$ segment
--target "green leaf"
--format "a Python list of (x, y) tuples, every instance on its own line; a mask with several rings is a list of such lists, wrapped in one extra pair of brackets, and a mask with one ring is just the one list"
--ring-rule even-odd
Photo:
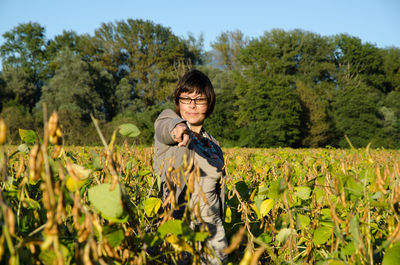
[(140, 131), (136, 125), (132, 124), (128, 123), (130, 124), (123, 124), (118, 127), (119, 129), (119, 133), (124, 136), (131, 137), (138, 137), (136, 136), (140, 135)]
[(241, 198), (246, 200), (250, 195), (250, 191), (247, 185), (244, 181), (239, 181), (235, 183), (235, 185), (236, 189), (241, 197)]
[(103, 214), (102, 216), (112, 222), (117, 223), (126, 223), (128, 221), (129, 217), (129, 214), (128, 216), (125, 212), (121, 217), (117, 218), (109, 217), (105, 217)]
[(296, 231), (294, 229), (290, 228), (284, 228), (282, 229), (281, 229), (276, 237), (277, 240), (282, 243), (286, 242), (286, 241), (290, 235), (295, 235), (296, 233)]
[(28, 146), (26, 146), (28, 145), (24, 143), (24, 144), (19, 145), (17, 149), (19, 151), (22, 153), (27, 154), (29, 154), (30, 150)]
[(91, 187), (88, 191), (88, 197), (91, 204), (101, 213), (104, 218), (109, 219), (119, 219), (124, 213), (121, 197), (119, 185), (116, 185), (113, 191), (110, 191), (111, 184), (105, 183), (101, 184)]
[(303, 228), (307, 227), (310, 223), (310, 218), (308, 216), (300, 214), (298, 214), (297, 217), (297, 224), (299, 228)]
[(130, 160), (126, 163), (125, 168), (127, 171), (131, 170), (134, 166), (135, 164), (136, 166), (137, 162), (134, 158), (130, 158), (133, 160)]
[(0, 152), (0, 170), (1, 170), (5, 167), (7, 162), (6, 163), (5, 154), (4, 152)]
[(25, 201), (27, 205), (27, 209), (40, 210), (41, 206), (40, 203), (29, 197), (27, 197), (26, 196)]
[(354, 243), (352, 242), (349, 243), (343, 248), (341, 252), (345, 255), (351, 256), (355, 251)]
[(194, 241), (203, 241), (209, 236), (209, 232), (199, 232), (195, 233), (188, 225), (181, 220), (169, 220), (160, 226), (157, 231), (158, 231), (160, 238), (164, 238), (167, 234), (173, 235), (177, 237), (181, 236), (183, 238), (187, 240)]
[[(116, 247), (125, 239), (124, 232), (122, 229), (116, 229), (109, 227), (103, 227), (103, 235), (107, 240), (109, 244), (113, 247)], [(109, 229), (106, 229), (107, 228)]]
[(170, 233), (179, 236), (177, 235), (182, 235), (184, 230), (183, 225), (184, 225), (182, 221), (183, 220), (169, 220), (163, 224), (158, 228), (158, 232), (159, 232), (161, 237), (163, 238), (166, 235)]
[(295, 187), (295, 192), (296, 196), (303, 200), (306, 200), (310, 198), (311, 190), (311, 188), (307, 186), (302, 186), (298, 187)]
[[(55, 251), (51, 249), (40, 251), (39, 258), (44, 265), (48, 265), (57, 264), (57, 255)], [(72, 256), (68, 248), (62, 244), (59, 244), (60, 252), (60, 253), (62, 256), (63, 260), (66, 265), (70, 264)]]
[(323, 219), (331, 219), (331, 212), (329, 208), (324, 208), (320, 210), (321, 216), (322, 214)]
[(313, 241), (315, 245), (320, 245), (326, 243), (329, 239), (331, 237), (332, 229), (328, 227), (318, 227), (314, 232), (314, 234)]
[(199, 241), (201, 242), (205, 240), (210, 234), (207, 232), (196, 232), (194, 238), (195, 241)]
[(353, 195), (357, 197), (358, 197), (362, 196), (363, 192), (363, 187), (361, 183), (357, 183), (355, 179), (353, 177), (349, 177), (347, 180), (345, 189), (347, 190)]
[(154, 246), (162, 243), (164, 241), (157, 235), (159, 234), (145, 233), (143, 239), (144, 242), (150, 246)]
[(265, 233), (263, 233), (261, 234), (256, 238), (267, 244), (271, 242), (272, 242), (272, 238), (269, 234)]
[(92, 170), (90, 169), (88, 169), (80, 165), (76, 164), (71, 164), (70, 167), (71, 169), (80, 180), (87, 179), (90, 175), (92, 172)]
[(152, 173), (153, 172), (147, 169), (145, 169), (138, 172), (139, 177), (140, 176), (145, 176)]
[(282, 178), (276, 180), (270, 184), (270, 189), (268, 193), (268, 197), (272, 199), (278, 199), (283, 191), (287, 188), (287, 184), (284, 184), (284, 179)]
[(382, 192), (380, 191), (379, 191), (375, 193), (371, 196), (370, 197), (371, 199), (376, 200), (377, 200), (382, 196)]
[(353, 240), (355, 248), (358, 248), (360, 240), (360, 233), (359, 224), (358, 220), (356, 216), (353, 216), (353, 217), (350, 222), (350, 226), (349, 230), (352, 235)]
[(27, 144), (34, 145), (36, 141), (36, 133), (32, 130), (19, 129), (19, 131), (20, 139)]
[[(258, 220), (262, 218), (261, 214), (258, 207), (256, 203), (252, 203), (254, 204), (251, 204), (251, 207), (254, 211), (256, 213), (257, 219)], [(259, 205), (261, 206), (261, 202)]]
[(262, 217), (266, 216), (273, 207), (274, 205), (275, 204), (273, 199), (268, 199), (264, 200), (261, 204), (260, 209), (260, 213)]
[(400, 264), (400, 242), (396, 242), (392, 247), (387, 250), (383, 258), (383, 260), (382, 265), (395, 265)]
[(346, 263), (340, 260), (335, 259), (331, 259), (326, 261), (322, 264), (325, 265), (346, 265)]
[(315, 188), (314, 191), (314, 195), (315, 193), (317, 203), (320, 204), (324, 202), (324, 199), (325, 193), (322, 189), (318, 188)]
[(263, 203), (264, 199), (256, 198), (254, 204), (252, 204), (252, 207), (253, 209), (256, 213), (258, 219), (261, 219), (262, 217), (260, 212), (262, 201)]
[(258, 196), (263, 196), (263, 200), (265, 197), (268, 193), (268, 187), (264, 184), (260, 184), (258, 187), (257, 197)]
[(147, 199), (143, 202), (144, 211), (148, 217), (153, 217), (158, 211), (161, 206), (161, 199), (159, 198), (152, 197)]
[(231, 223), (232, 219), (232, 212), (229, 206), (227, 206), (225, 213), (225, 223)]
[(99, 170), (103, 168), (103, 167), (100, 162), (100, 158), (98, 153), (97, 153), (92, 150), (91, 151), (92, 163), (94, 170)]

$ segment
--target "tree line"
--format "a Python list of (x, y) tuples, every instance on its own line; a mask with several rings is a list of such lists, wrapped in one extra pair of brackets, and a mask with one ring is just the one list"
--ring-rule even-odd
[(197, 68), (206, 73), (213, 83), (217, 96), (215, 111), (206, 121), (205, 127), (223, 146), (258, 147), (349, 147), (349, 142), (355, 147), (366, 147), (370, 142), (372, 147), (400, 148), (400, 49), (396, 47), (379, 48), (356, 37), (345, 34), (325, 36), (302, 30), (287, 31), (276, 29), (265, 32), (262, 36), (251, 39), (239, 31), (223, 31), (211, 45), (211, 50), (205, 51), (202, 36), (177, 37), (169, 28), (150, 21), (130, 19), (111, 23), (104, 23), (91, 35), (87, 34), (79, 35), (73, 31), (65, 31), (51, 39), (46, 39), (44, 27), (37, 23), (20, 24), (2, 35), (6, 41), (0, 46), (2, 65), (0, 76), (0, 111), (8, 125), (8, 142), (15, 144), (19, 143), (18, 128), (31, 129), (40, 132), (43, 126), (43, 106), (50, 113), (54, 110), (58, 111), (65, 138), (65, 145), (93, 145), (101, 143), (90, 118), (91, 114), (98, 119), (107, 137), (121, 124), (130, 122), (137, 125), (142, 134), (132, 142), (151, 145), (153, 140), (153, 122), (164, 108), (173, 108), (171, 96), (178, 78), (188, 69)]

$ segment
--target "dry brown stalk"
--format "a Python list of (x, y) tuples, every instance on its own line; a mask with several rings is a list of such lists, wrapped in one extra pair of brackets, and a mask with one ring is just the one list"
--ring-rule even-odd
[(6, 124), (3, 118), (1, 116), (0, 118), (0, 145), (3, 145), (4, 144), (6, 140), (6, 136), (7, 128)]
[(392, 200), (392, 204), (395, 204), (400, 202), (400, 185), (398, 184), (394, 184)]
[(99, 253), (97, 247), (96, 241), (91, 238), (90, 239), (90, 240), (86, 243), (90, 245), (91, 252), (93, 256), (93, 260), (96, 261), (100, 260), (99, 259)]
[(15, 179), (19, 179), (22, 173), (24, 172), (25, 168), (25, 162), (24, 157), (21, 153), (19, 157), (20, 157), (20, 159), (18, 169), (16, 174)]
[(242, 241), (243, 235), (244, 237), (245, 230), (245, 226), (242, 226), (233, 238), (230, 245), (222, 251), (226, 254), (229, 254), (239, 247)]
[(197, 221), (203, 223), (203, 220), (201, 216), (200, 210), (199, 203), (196, 203), (193, 210), (197, 219)]
[(84, 264), (90, 265), (94, 264), (91, 262), (90, 253), (90, 245), (88, 244), (86, 244), (84, 248), (83, 259)]
[(5, 212), (5, 217), (7, 220), (7, 224), (9, 231), (9, 232), (11, 236), (15, 235), (15, 219), (13, 211), (8, 207), (6, 207)]
[(336, 209), (336, 204), (332, 203), (329, 200), (330, 207), (330, 211), (332, 218), (335, 223), (338, 223), (341, 224), (345, 222), (337, 216)]
[(386, 194), (387, 192), (384, 187), (385, 183), (384, 179), (382, 178), (379, 166), (378, 164), (376, 167), (376, 177), (377, 177), (376, 179), (377, 185), (380, 190), (383, 194)]
[(71, 212), (73, 218), (73, 222), (75, 229), (79, 231), (80, 230), (83, 228), (83, 224), (80, 224), (79, 219), (79, 214), (81, 207), (80, 201), (81, 199), (80, 195), (78, 191), (76, 191), (74, 195), (74, 203)]
[(391, 241), (395, 242), (400, 240), (400, 222), (399, 222), (394, 230), (390, 235), (388, 238), (389, 241)]
[(194, 192), (195, 178), (195, 174), (196, 173), (192, 172), (189, 174), (188, 181), (188, 189), (190, 193), (193, 193)]
[(286, 208), (287, 212), (289, 216), (290, 224), (290, 228), (294, 228), (294, 220), (291, 209), (290, 208), (288, 202), (287, 194), (287, 190), (285, 190), (282, 197), (283, 202)]
[(394, 163), (394, 166), (397, 178), (400, 178), (400, 173), (399, 166), (396, 160)]
[(344, 208), (348, 207), (347, 206), (345, 194), (345, 192), (344, 188), (342, 188), (340, 196), (341, 201)]
[(65, 209), (64, 206), (64, 201), (63, 194), (59, 189), (58, 192), (58, 200), (57, 205), (56, 214), (55, 218), (58, 224), (61, 225), (63, 221), (63, 219), (66, 215)]
[(30, 179), (34, 182), (36, 182), (39, 180), (42, 169), (43, 163), (43, 154), (39, 144), (35, 144), (32, 148), (30, 153), (29, 160), (29, 170), (30, 168), (29, 175)]

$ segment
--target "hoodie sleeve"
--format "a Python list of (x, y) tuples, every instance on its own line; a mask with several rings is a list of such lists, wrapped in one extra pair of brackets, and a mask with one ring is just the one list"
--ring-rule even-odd
[(183, 119), (177, 114), (172, 110), (168, 109), (165, 109), (159, 116), (155, 122), (154, 126), (155, 126), (155, 139), (161, 143), (168, 145), (173, 145), (177, 144), (172, 138), (170, 134), (170, 133), (173, 129), (178, 123), (187, 122)]

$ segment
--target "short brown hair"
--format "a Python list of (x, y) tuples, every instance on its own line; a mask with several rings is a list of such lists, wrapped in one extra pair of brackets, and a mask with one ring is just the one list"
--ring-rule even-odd
[(184, 74), (180, 80), (178, 81), (177, 86), (174, 92), (174, 100), (176, 111), (180, 116), (179, 101), (180, 94), (185, 92), (190, 93), (196, 92), (198, 94), (202, 94), (206, 95), (208, 107), (207, 105), (206, 117), (209, 117), (213, 111), (215, 104), (215, 94), (214, 89), (210, 80), (205, 74), (198, 70), (194, 69)]

